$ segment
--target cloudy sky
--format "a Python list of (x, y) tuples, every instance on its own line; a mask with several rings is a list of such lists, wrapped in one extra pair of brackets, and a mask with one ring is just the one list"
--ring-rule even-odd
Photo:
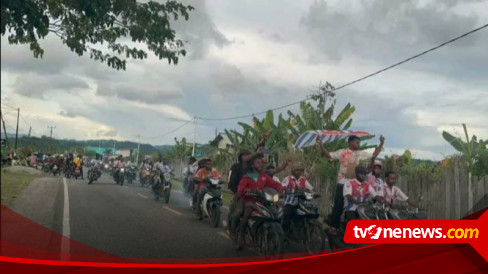
[[(30, 124), (34, 136), (49, 135), (48, 126), (56, 126), (52, 137), (83, 139), (102, 138), (134, 141), (139, 133), (142, 142), (154, 144), (172, 144), (175, 136), (193, 138), (194, 126), (190, 124), (169, 135), (158, 137), (178, 127), (195, 115), (203, 117), (227, 117), (258, 112), (304, 98), (320, 84), (326, 81), (338, 86), (390, 65), (480, 26), (488, 23), (488, 0), (451, 0), (423, 1), (397, 0), (339, 1), (285, 0), (263, 1), (239, 0), (184, 0), (197, 9), (191, 13), (189, 22), (179, 21), (174, 25), (180, 37), (190, 42), (186, 47), (190, 54), (174, 66), (153, 56), (143, 61), (129, 61), (126, 71), (116, 71), (85, 56), (79, 57), (70, 51), (52, 34), (40, 42), (46, 51), (43, 59), (34, 59), (27, 46), (9, 45), (4, 36), (1, 42), (1, 99), (8, 132), (15, 126), (16, 112), (9, 107), (21, 107), (20, 133), (27, 132)], [(387, 137), (385, 154), (411, 149), (418, 158), (437, 159), (454, 152), (441, 137), (442, 129), (461, 134), (461, 123), (467, 123), (470, 132), (484, 139), (488, 138), (488, 28), (420, 58), (337, 92), (340, 107), (350, 102), (356, 107), (354, 129), (367, 130)], [(216, 129), (238, 128), (237, 121), (199, 121), (197, 128), (197, 142), (207, 142), (214, 137)], [(294, 106), (289, 109), (295, 112), (299, 109)]]

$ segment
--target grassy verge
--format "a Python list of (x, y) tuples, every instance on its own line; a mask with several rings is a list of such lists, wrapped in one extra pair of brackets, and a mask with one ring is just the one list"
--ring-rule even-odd
[[(233, 195), (231, 191), (227, 190), (227, 189), (224, 185), (222, 188), (223, 198), (223, 202), (224, 206), (229, 206), (231, 202)], [(179, 180), (175, 179), (173, 179), (171, 180), (172, 184), (172, 188), (175, 190), (179, 190), (183, 191), (183, 182)]]
[(39, 176), (29, 174), (21, 173), (16, 173), (8, 171), (2, 169), (1, 174), (1, 204), (7, 206), (11, 205), (14, 200), (20, 193), (24, 189), (29, 185), (31, 181)]

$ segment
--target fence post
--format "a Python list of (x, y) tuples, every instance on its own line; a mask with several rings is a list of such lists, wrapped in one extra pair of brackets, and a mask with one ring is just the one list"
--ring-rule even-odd
[(451, 179), (452, 177), (450, 176), (448, 168), (444, 168), (443, 171), (443, 181), (445, 185), (445, 203), (446, 201), (445, 208), (445, 214), (444, 218), (447, 219), (451, 219), (451, 184), (452, 180)]
[(454, 167), (454, 219), (459, 219), (461, 214), (460, 211), (460, 194), (461, 196), (460, 189), (460, 184), (459, 163), (460, 162), (456, 161)]

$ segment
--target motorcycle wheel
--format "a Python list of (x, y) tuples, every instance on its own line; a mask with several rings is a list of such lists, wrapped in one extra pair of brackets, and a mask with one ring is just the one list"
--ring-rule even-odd
[(211, 210), (211, 218), (212, 226), (214, 227), (218, 227), (219, 225), (221, 213), (220, 205), (215, 205)]
[(167, 205), (169, 202), (170, 197), (170, 193), (171, 191), (169, 187), (168, 190), (167, 188), (164, 192), (164, 196), (165, 202)]
[(89, 180), (88, 184), (90, 184), (94, 181), (91, 179), (90, 179)]
[(326, 229), (326, 232), (330, 249), (336, 249), (343, 248), (345, 247), (345, 243), (342, 240), (341, 235), (333, 235), (329, 233), (328, 234)]
[(123, 186), (124, 182), (124, 178), (122, 177), (120, 180), (120, 185)]
[(274, 260), (283, 258), (284, 248), (284, 233), (282, 228), (280, 224), (276, 223), (272, 223), (270, 227), (264, 230), (264, 234), (262, 237), (261, 250), (263, 251), (264, 255), (267, 260)]
[(304, 244), (307, 251), (310, 255), (315, 255), (320, 254), (324, 249), (325, 251), (326, 245), (325, 235), (324, 233), (321, 225), (317, 223), (313, 223), (306, 225), (306, 226), (304, 230)]

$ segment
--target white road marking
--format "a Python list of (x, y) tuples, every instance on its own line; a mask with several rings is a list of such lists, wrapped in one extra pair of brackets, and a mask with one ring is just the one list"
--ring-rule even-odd
[(223, 232), (221, 232), (217, 233), (221, 236), (230, 240), (230, 238), (227, 234)]
[(162, 207), (169, 211), (173, 213), (182, 216), (180, 215), (184, 215), (182, 213), (176, 210), (170, 208), (166, 206)]
[(148, 197), (142, 194), (138, 193), (137, 193), (139, 196), (145, 199), (148, 199)]
[(70, 258), (70, 253), (69, 255), (70, 249), (70, 233), (69, 212), (69, 205), (68, 186), (65, 178), (63, 176), (64, 196), (63, 218), (62, 232), (63, 236), (61, 242), (61, 260), (69, 260)]

